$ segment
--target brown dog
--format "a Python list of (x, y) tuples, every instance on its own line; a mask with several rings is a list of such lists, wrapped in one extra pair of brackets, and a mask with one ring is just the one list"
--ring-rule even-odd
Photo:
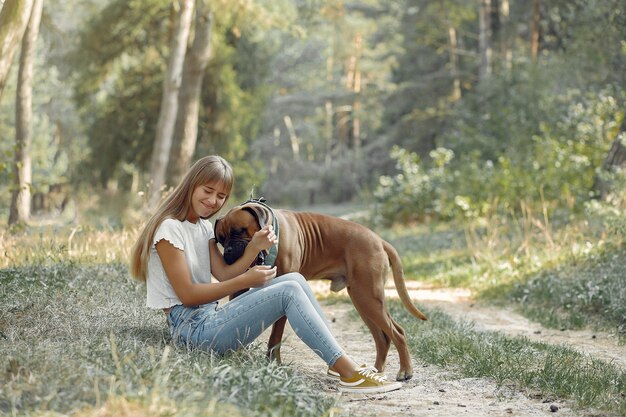
[[(286, 210), (273, 210), (264, 204), (254, 201), (233, 208), (216, 222), (215, 233), (217, 241), (223, 246), (226, 261), (231, 262), (241, 256), (243, 250), (254, 234), (266, 224), (274, 224), (279, 238), (278, 251), (271, 256), (276, 256), (275, 263), (279, 275), (291, 272), (299, 272), (307, 279), (326, 279), (331, 281), (331, 291), (337, 291), (346, 288), (355, 307), (373, 335), (377, 352), (375, 366), (381, 372), (384, 368), (391, 341), (399, 352), (400, 367), (396, 380), (408, 380), (413, 376), (412, 363), (406, 342), (403, 328), (391, 318), (385, 305), (384, 284), (390, 266), (392, 271), (396, 288), (402, 302), (411, 314), (423, 320), (428, 318), (414, 306), (406, 289), (400, 258), (394, 247), (369, 229), (357, 223), (330, 216), (308, 212), (298, 212)], [(285, 316), (274, 324), (268, 345), (268, 354), (280, 361), (279, 345), (281, 341), (286, 321)]]

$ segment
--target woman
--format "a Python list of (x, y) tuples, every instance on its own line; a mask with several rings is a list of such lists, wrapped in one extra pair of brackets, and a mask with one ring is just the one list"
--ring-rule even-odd
[[(131, 272), (134, 277), (147, 283), (147, 306), (153, 308), (162, 309), (167, 316), (170, 333), (175, 341), (184, 345), (222, 354), (235, 350), (250, 343), (282, 316), (286, 316), (297, 336), (329, 365), (329, 376), (339, 377), (339, 391), (358, 393), (375, 393), (391, 391), (402, 387), (399, 382), (389, 382), (372, 367), (358, 366), (340, 347), (328, 328), (319, 305), (304, 278), (299, 273), (291, 273), (276, 278), (276, 267), (250, 266), (260, 251), (268, 249), (277, 241), (270, 224), (254, 235), (241, 258), (231, 265), (227, 265), (217, 246), (212, 226), (208, 219), (219, 211), (229, 198), (234, 181), (232, 168), (229, 163), (219, 156), (209, 156), (201, 159), (192, 166), (176, 189), (170, 194), (148, 221), (132, 249), (131, 260)], [(218, 300), (246, 288), (251, 289), (223, 306), (218, 306)]]

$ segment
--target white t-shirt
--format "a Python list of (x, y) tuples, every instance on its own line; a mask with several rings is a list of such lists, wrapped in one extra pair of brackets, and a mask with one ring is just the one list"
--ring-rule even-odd
[(147, 285), (147, 307), (158, 309), (168, 308), (182, 303), (177, 296), (165, 272), (155, 245), (162, 240), (166, 240), (178, 249), (183, 250), (191, 275), (192, 283), (209, 283), (211, 279), (209, 240), (214, 238), (213, 225), (207, 220), (199, 219), (196, 224), (186, 220), (181, 222), (175, 219), (165, 219), (156, 230), (150, 252), (148, 262)]

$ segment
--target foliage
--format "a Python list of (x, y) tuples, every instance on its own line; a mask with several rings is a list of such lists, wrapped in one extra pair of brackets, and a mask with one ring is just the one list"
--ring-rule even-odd
[[(304, 16), (300, 21), (305, 30), (304, 35), (297, 33), (274, 33), (272, 38), (281, 46), (281, 52), (272, 56), (270, 81), (275, 87), (275, 92), (266, 108), (255, 151), (250, 155), (266, 161), (267, 182), (263, 187), (263, 194), (290, 205), (349, 201), (358, 197), (360, 192), (368, 189), (372, 180), (387, 160), (384, 136), (377, 133), (381, 126), (384, 102), (382, 98), (392, 86), (388, 74), (394, 62), (391, 52), (396, 50), (398, 4), (374, 0), (353, 2), (335, 1), (323, 2), (316, 16)], [(289, 184), (285, 184), (285, 178), (289, 178)]]
[[(76, 134), (76, 119), (70, 95), (64, 88), (64, 76), (58, 66), (53, 64), (55, 54), (59, 52), (59, 47), (55, 42), (56, 29), (49, 26), (48, 22), (44, 19), (40, 33), (40, 39), (34, 64), (33, 112), (32, 141), (31, 147), (32, 171), (31, 193), (46, 195), (52, 194), (55, 186), (64, 186), (69, 183), (74, 172), (75, 161), (84, 155), (81, 149), (82, 138)], [(0, 106), (0, 135), (3, 139), (0, 143), (0, 201), (0, 215), (8, 213), (14, 179), (13, 174), (15, 139), (15, 101), (18, 65), (15, 64)], [(58, 207), (52, 203), (50, 210), (57, 211)]]
[[(397, 62), (393, 69), (392, 75), (395, 87), (386, 99), (383, 125), (388, 131), (392, 143), (416, 153), (422, 158), (427, 157), (429, 151), (439, 146), (446, 146), (444, 142), (438, 141), (437, 138), (455, 116), (453, 104), (450, 99), (453, 85), (453, 78), (449, 66), (448, 35), (447, 29), (451, 24), (459, 33), (477, 34), (477, 16), (478, 8), (476, 4), (455, 0), (432, 2), (421, 0), (404, 0), (398, 29), (401, 33), (399, 50), (395, 55)], [(477, 64), (475, 52), (463, 54), (460, 59), (462, 68), (457, 75), (465, 89), (474, 88)], [(465, 36), (461, 47), (465, 51), (476, 51), (476, 36)]]
[[(589, 198), (595, 176), (617, 131), (626, 99), (622, 68), (626, 57), (621, 46), (626, 36), (623, 14), (616, 11), (617, 3), (611, 0), (541, 3), (542, 55), (537, 63), (529, 63), (525, 44), (517, 37), (511, 69), (505, 66), (494, 45), (494, 73), (483, 84), (476, 80), (476, 55), (465, 52), (476, 50), (475, 40), (466, 34), (476, 32), (476, 7), (451, 1), (440, 4), (415, 0), (407, 0), (403, 16), (403, 47), (394, 76), (398, 89), (389, 97), (384, 120), (394, 143), (419, 157), (420, 167), (407, 168), (407, 161), (399, 162), (399, 172), (391, 181), (389, 176), (382, 178), (377, 192), (378, 214), (386, 222), (418, 220), (435, 216), (440, 219), (471, 218), (484, 215), (495, 203), (515, 210), (521, 199), (537, 207), (547, 202), (549, 212), (556, 209), (579, 212)], [(529, 3), (517, 2), (512, 5), (509, 25), (521, 32), (527, 30), (530, 10)], [(455, 27), (459, 37), (459, 73), (453, 74), (450, 69), (447, 27)], [(428, 153), (438, 148), (450, 149), (455, 156), (442, 175), (435, 175), (436, 168)], [(462, 86), (462, 98), (457, 102), (449, 98), (455, 74)], [(511, 34), (497, 19), (493, 27), (495, 42)], [(393, 207), (400, 207), (400, 214), (395, 217)], [(399, 160), (396, 150), (391, 152), (392, 158)], [(407, 190), (418, 192), (413, 196), (406, 194)]]
[(441, 148), (431, 152), (431, 157), (435, 163), (433, 168), (426, 170), (422, 166), (418, 155), (395, 146), (391, 153), (392, 157), (397, 160), (397, 165), (400, 172), (395, 177), (384, 176), (380, 177), (380, 183), (374, 195), (378, 204), (376, 214), (381, 217), (387, 223), (397, 222), (402, 223), (419, 220), (423, 220), (443, 212), (442, 208), (441, 193), (447, 186), (445, 172), (445, 166), (454, 158), (454, 153), (447, 149)]
[(626, 206), (626, 196), (622, 179), (622, 186), (618, 191), (620, 198), (607, 202), (594, 200), (587, 205), (586, 214), (589, 223), (592, 227), (602, 231), (600, 238), (592, 239), (563, 240), (563, 249), (571, 251), (569, 256), (554, 267), (543, 268), (524, 277), (503, 288), (497, 286), (483, 293), (484, 297), (500, 302), (514, 302), (530, 318), (550, 327), (561, 328), (577, 328), (587, 326), (607, 328), (616, 333), (621, 340), (626, 339), (626, 270), (623, 260), (626, 255), (624, 241), (626, 226), (626, 218), (624, 214)]
[[(431, 161), (422, 164), (417, 154), (395, 149), (391, 156), (397, 160), (399, 173), (393, 177), (381, 177), (376, 195), (380, 208), (377, 214), (387, 223), (420, 220), (426, 217), (436, 217), (440, 219), (470, 219), (483, 216), (492, 209), (495, 201), (506, 209), (518, 209), (520, 199), (535, 205), (546, 203), (550, 213), (558, 207), (579, 213), (589, 198), (596, 172), (601, 165), (612, 139), (617, 133), (621, 112), (618, 104), (623, 98), (616, 98), (607, 91), (588, 93), (572, 90), (556, 95), (547, 89), (537, 90), (536, 86), (547, 81), (538, 73), (536, 78), (511, 85), (509, 81), (495, 79), (481, 94), (467, 99), (457, 108), (455, 122), (442, 139), (450, 148), (444, 153), (455, 156), (441, 160), (441, 150), (431, 151)], [(508, 84), (508, 94), (497, 93)]]
[(624, 192), (620, 191), (611, 203), (594, 200), (586, 206), (583, 219), (579, 216), (570, 217), (563, 213), (552, 216), (547, 215), (547, 210), (536, 211), (523, 203), (519, 208), (519, 214), (513, 211), (495, 211), (472, 221), (433, 223), (426, 225), (396, 225), (383, 231), (382, 235), (393, 244), (402, 255), (406, 277), (442, 286), (468, 288), (481, 300), (519, 309), (524, 315), (547, 326), (561, 328), (577, 328), (589, 326), (614, 333), (622, 340), (626, 337), (624, 325), (626, 319), (625, 300), (624, 240), (626, 223)]
[[(296, 207), (308, 207), (326, 203), (335, 203), (349, 201), (355, 198), (363, 189), (362, 179), (367, 171), (366, 160), (355, 157), (338, 158), (326, 163), (320, 163), (313, 161), (299, 161), (295, 163), (284, 163), (280, 157), (274, 156), (272, 161), (278, 166), (273, 176), (271, 173), (261, 189), (261, 194), (267, 198), (269, 202)], [(284, 178), (291, 179), (286, 182)]]
[[(529, 2), (513, 2), (506, 22), (496, 9), (492, 14), (492, 75), (482, 83), (478, 76), (479, 31), (478, 4), (452, 0), (353, 1), (237, 1), (209, 0), (214, 12), (213, 51), (203, 88), (196, 156), (218, 152), (234, 163), (238, 178), (237, 199), (244, 198), (253, 185), (278, 204), (342, 202), (353, 199), (369, 200), (376, 193), (381, 209), (391, 213), (396, 202), (406, 203), (398, 220), (383, 214), (384, 221), (472, 218), (486, 214), (494, 203), (516, 211), (521, 197), (528, 205), (572, 212), (581, 211), (623, 111), (626, 25), (619, 0), (540, 2), (540, 53), (536, 61), (530, 60), (529, 46), (531, 10)], [(147, 176), (171, 28), (171, 2), (163, 0), (138, 1), (50, 0), (45, 9), (38, 58), (35, 118), (38, 152), (46, 154), (32, 187), (46, 193), (48, 183), (68, 183), (81, 211), (99, 204), (89, 192), (106, 190), (106, 199), (122, 190), (143, 191), (151, 184)], [(395, 145), (419, 156), (420, 167), (412, 181), (421, 183), (420, 197), (406, 196), (394, 201), (393, 193), (374, 192), (382, 174), (386, 183), (396, 174), (390, 151)], [(12, 101), (8, 90), (3, 99), (0, 135), (13, 138)], [(2, 184), (9, 184), (12, 147), (9, 140), (2, 143)], [(455, 157), (443, 167), (436, 167), (429, 153), (440, 148), (450, 150)], [(503, 42), (508, 40), (512, 59), (506, 64)], [(454, 50), (449, 43), (452, 28), (458, 39)], [(459, 82), (461, 98), (452, 94), (455, 81)], [(450, 62), (454, 51), (458, 62)]]
[[(169, 2), (155, 1), (133, 3), (112, 1), (85, 26), (81, 34), (82, 44), (77, 47), (72, 56), (74, 62), (92, 62), (89, 66), (77, 65), (76, 93), (89, 134), (90, 158), (82, 163), (83, 181), (106, 188), (110, 179), (129, 189), (135, 172), (147, 172), (149, 166), (161, 94), (163, 70), (166, 63), (169, 28)], [(212, 49), (213, 57), (205, 75), (199, 124), (200, 133), (196, 154), (219, 153), (234, 162), (245, 183), (254, 164), (246, 162), (246, 151), (248, 144), (255, 135), (259, 111), (264, 102), (266, 94), (263, 82), (264, 50), (263, 45), (251, 40), (249, 32), (243, 28), (237, 29), (238, 21), (228, 14), (216, 12)], [(110, 129), (118, 125), (121, 129)], [(255, 67), (256, 72), (248, 70)]]

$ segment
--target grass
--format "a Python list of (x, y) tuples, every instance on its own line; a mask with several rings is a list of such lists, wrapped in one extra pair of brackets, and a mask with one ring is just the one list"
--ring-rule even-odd
[[(107, 227), (99, 229), (76, 226), (37, 226), (0, 233), (0, 299), (4, 308), (0, 310), (0, 414), (14, 415), (143, 416), (290, 415), (315, 416), (331, 414), (335, 399), (320, 393), (315, 381), (304, 380), (288, 367), (264, 362), (264, 348), (251, 347), (223, 359), (202, 352), (188, 351), (171, 344), (162, 313), (145, 309), (145, 287), (129, 279), (125, 266), (135, 230)], [(591, 325), (617, 333), (624, 340), (626, 317), (626, 251), (624, 245), (626, 229), (623, 213), (557, 222), (527, 212), (520, 218), (495, 214), (489, 219), (466, 225), (443, 224), (398, 227), (381, 232), (402, 254), (407, 277), (442, 286), (471, 287), (483, 300), (517, 306), (527, 316), (552, 327), (567, 328)], [(414, 352), (424, 361), (455, 370), (467, 376), (491, 378), (502, 386), (513, 384), (541, 391), (541, 395), (575, 399), (581, 407), (595, 407), (617, 415), (626, 415), (624, 373), (613, 366), (564, 348), (474, 330), (470, 323), (455, 322), (439, 311), (429, 311), (430, 321), (415, 327), (402, 308), (392, 314), (402, 320)]]
[(526, 388), (534, 392), (534, 398), (561, 398), (572, 399), (582, 408), (595, 408), (616, 416), (626, 415), (626, 372), (611, 364), (588, 357), (564, 346), (558, 346), (535, 342), (523, 337), (509, 337), (497, 332), (483, 332), (475, 330), (471, 322), (457, 322), (438, 310), (428, 310), (429, 321), (419, 323), (396, 301), (391, 303), (391, 313), (405, 329), (412, 352), (423, 361), (456, 371), (466, 377), (485, 377), (494, 380), (500, 388), (510, 384)]
[(594, 211), (585, 216), (552, 222), (542, 213), (535, 215), (526, 207), (525, 214), (519, 217), (495, 213), (489, 218), (462, 225), (452, 223), (428, 226), (396, 227), (382, 233), (401, 253), (407, 277), (446, 287), (469, 287), (482, 301), (516, 307), (522, 314), (549, 327), (560, 328), (578, 328), (589, 326), (616, 334), (622, 341), (626, 341), (626, 247), (626, 217), (621, 210), (612, 211), (610, 216)]
[(465, 286), (470, 278), (476, 271), (477, 266), (473, 261), (467, 247), (463, 231), (446, 224), (439, 224), (435, 225), (424, 225), (408, 227), (396, 227), (381, 234), (389, 240), (403, 257), (403, 265), (405, 273), (410, 278), (448, 287)]
[(548, 327), (565, 329), (578, 328), (589, 326), (610, 331), (618, 336), (622, 342), (626, 340), (626, 262), (626, 247), (610, 247), (583, 260), (571, 261), (553, 268), (530, 274), (520, 281), (484, 291), (483, 296), (497, 303), (514, 303), (524, 315)]
[(315, 382), (298, 375), (289, 367), (266, 362), (263, 347), (255, 346), (224, 358), (174, 346), (170, 341), (163, 314), (145, 309), (145, 288), (130, 279), (124, 265), (117, 263), (87, 266), (74, 262), (48, 262), (38, 265), (0, 269), (0, 352), (0, 415), (57, 415), (210, 416), (226, 415), (257, 416), (320, 416), (328, 414), (334, 403), (332, 396), (322, 394)]
[(99, 229), (87, 226), (68, 226), (45, 225), (25, 228), (14, 231), (0, 230), (0, 251), (3, 255), (0, 259), (0, 268), (15, 267), (22, 265), (32, 265), (51, 264), (67, 262), (78, 262), (82, 264), (99, 264), (115, 262), (126, 262), (137, 231), (128, 229), (118, 229), (110, 227)]

